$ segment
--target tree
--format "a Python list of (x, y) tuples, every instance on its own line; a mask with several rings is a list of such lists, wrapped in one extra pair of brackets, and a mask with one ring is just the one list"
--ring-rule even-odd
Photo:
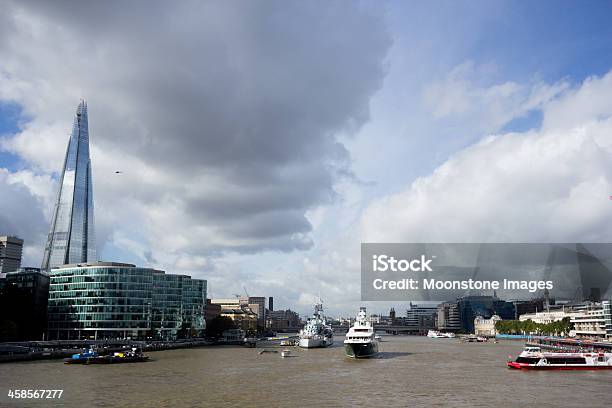
[(521, 321), (516, 320), (506, 321), (498, 321), (496, 324), (496, 329), (499, 334), (527, 334), (525, 335), (533, 334), (542, 335), (567, 336), (573, 328), (573, 324), (570, 322), (570, 318), (567, 317), (562, 320), (545, 324), (541, 323), (536, 323), (531, 320)]

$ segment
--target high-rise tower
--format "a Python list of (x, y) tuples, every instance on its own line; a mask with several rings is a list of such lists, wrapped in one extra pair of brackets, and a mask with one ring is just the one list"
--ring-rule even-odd
[(89, 262), (96, 261), (96, 255), (93, 210), (93, 197), (88, 126), (87, 103), (82, 100), (78, 106), (66, 154), (56, 202), (41, 269), (47, 270), (53, 267), (65, 264)]

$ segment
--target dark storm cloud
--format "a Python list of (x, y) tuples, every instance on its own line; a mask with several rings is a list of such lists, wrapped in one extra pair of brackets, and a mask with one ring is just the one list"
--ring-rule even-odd
[[(198, 213), (204, 217), (225, 219), (239, 217), (243, 214), (258, 214), (267, 212), (273, 209), (277, 211), (305, 210), (312, 205), (331, 201), (334, 195), (331, 188), (320, 189), (320, 186), (330, 186), (334, 179), (329, 169), (313, 160), (312, 165), (299, 166), (292, 169), (285, 167), (275, 168), (271, 166), (264, 170), (254, 171), (252, 166), (240, 165), (240, 170), (245, 171), (245, 175), (226, 173), (225, 180), (231, 180), (226, 189), (215, 191), (215, 195), (210, 195), (195, 193), (188, 190), (184, 191), (185, 201), (190, 212)], [(253, 177), (261, 172), (268, 173), (273, 170), (277, 173)]]
[[(61, 66), (48, 76), (72, 76), (90, 104), (92, 143), (106, 150), (121, 148), (126, 155), (145, 161), (173, 179), (138, 188), (146, 205), (155, 191), (160, 202), (170, 193), (195, 226), (213, 226), (231, 238), (252, 240), (262, 237), (262, 248), (287, 247), (286, 238), (311, 231), (304, 214), (308, 209), (334, 199), (333, 183), (338, 174), (350, 172), (348, 151), (335, 139), (339, 132), (353, 132), (369, 118), (369, 99), (381, 85), (384, 74), (383, 60), (391, 43), (382, 12), (349, 2), (136, 2), (74, 2), (14, 3), (13, 14), (26, 14), (60, 35), (52, 66)], [(212, 177), (217, 181), (215, 187), (193, 188)]]

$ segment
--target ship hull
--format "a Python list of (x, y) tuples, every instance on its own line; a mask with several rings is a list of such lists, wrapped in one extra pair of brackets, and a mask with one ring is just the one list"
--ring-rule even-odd
[(322, 348), (330, 346), (333, 344), (333, 339), (325, 338), (326, 339), (308, 338), (301, 338), (299, 341), (298, 345), (303, 348)]
[(523, 363), (511, 362), (507, 363), (508, 368), (514, 369), (525, 370), (611, 370), (612, 366), (608, 365), (532, 365)]
[(64, 360), (64, 364), (81, 364), (85, 365), (98, 364), (117, 364), (126, 363), (143, 362), (148, 361), (149, 357), (147, 356), (118, 357), (112, 356), (100, 356), (96, 357), (76, 358), (68, 358)]
[(353, 358), (370, 358), (376, 356), (378, 353), (378, 344), (371, 342), (373, 343), (345, 343), (345, 351), (347, 356)]

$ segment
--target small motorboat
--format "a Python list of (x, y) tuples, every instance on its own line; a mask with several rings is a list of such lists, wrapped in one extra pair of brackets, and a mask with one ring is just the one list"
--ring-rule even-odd
[(98, 353), (92, 348), (87, 349), (83, 349), (82, 353), (73, 354), (72, 357), (64, 359), (64, 364), (89, 364), (91, 360), (95, 359), (99, 357)]
[(281, 353), (281, 357), (284, 358), (289, 357), (291, 353), (291, 351), (287, 349), (283, 349)]
[(471, 342), (477, 342), (479, 343), (486, 342), (489, 340), (485, 337), (473, 335), (470, 335), (465, 338), (464, 337), (464, 341)]

